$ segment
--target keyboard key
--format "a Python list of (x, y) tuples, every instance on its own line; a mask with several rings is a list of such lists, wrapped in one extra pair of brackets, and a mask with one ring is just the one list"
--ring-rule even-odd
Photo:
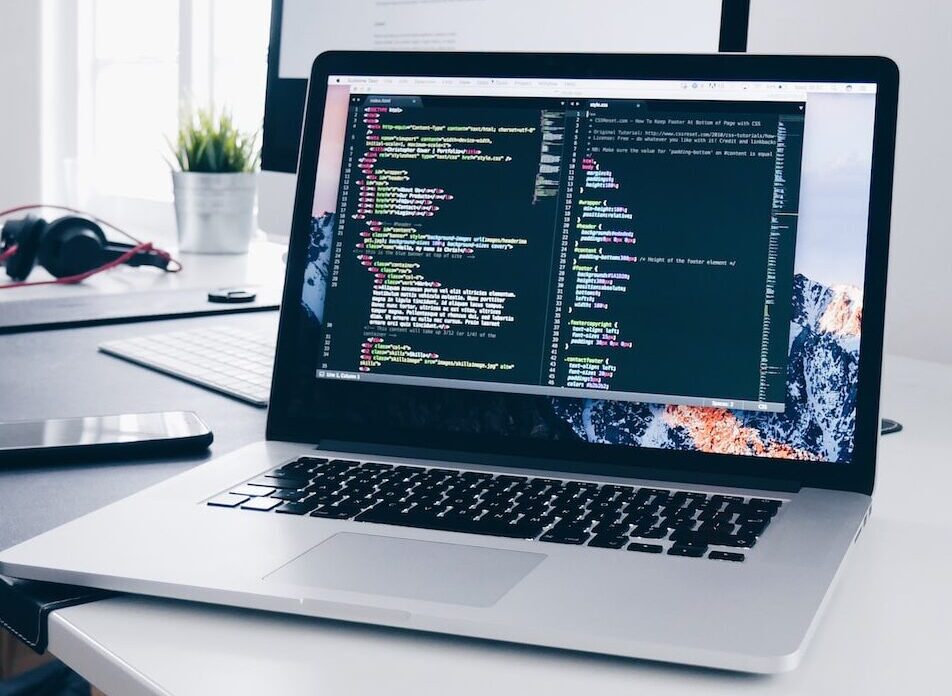
[[(287, 489), (295, 489), (301, 487), (301, 481), (297, 479), (293, 480), (289, 479), (262, 476), (249, 481), (247, 485)], [(306, 481), (303, 483), (306, 485)]]
[(741, 521), (738, 535), (747, 537), (751, 536), (756, 537), (761, 536), (769, 524), (770, 523), (765, 520), (760, 521)]
[(675, 544), (668, 549), (668, 555), (672, 555), (690, 557), (702, 557), (707, 550), (707, 546), (699, 546)]
[(286, 474), (291, 477), (300, 474), (306, 476), (309, 468), (300, 460), (294, 460), (276, 468), (270, 473), (273, 475), (281, 475)]
[(423, 473), (426, 470), (422, 467), (406, 465), (397, 465), (390, 471), (394, 475), (417, 474)]
[(249, 500), (249, 496), (235, 495), (231, 493), (226, 493), (217, 496), (207, 501), (207, 504), (211, 506), (233, 508)]
[(320, 504), (317, 502), (306, 501), (304, 502), (286, 502), (273, 509), (278, 513), (298, 515), (306, 515), (313, 511), (315, 507)]
[(334, 505), (322, 505), (309, 514), (312, 516), (334, 519), (346, 519), (352, 517), (356, 512), (352, 509), (348, 507), (342, 507)]
[(273, 497), (282, 500), (295, 502), (306, 498), (309, 494), (302, 490), (290, 489), (280, 489), (282, 490), (277, 490), (270, 495)]
[(602, 535), (627, 537), (631, 526), (627, 523), (621, 524), (614, 521), (605, 520), (600, 522), (599, 522), (593, 527), (592, 531), (597, 534)]
[(588, 546), (600, 548), (619, 549), (625, 546), (628, 542), (628, 536), (613, 536), (606, 534), (596, 535), (589, 541)]
[(251, 498), (249, 501), (241, 505), (241, 509), (263, 511), (269, 511), (281, 504), (280, 500), (269, 498)]
[(534, 538), (555, 521), (554, 516), (542, 514), (544, 515), (530, 516), (522, 518), (517, 524), (526, 532), (528, 537)]
[(582, 502), (568, 502), (561, 504), (557, 504), (552, 507), (555, 514), (565, 519), (580, 519), (584, 514), (584, 508)]
[(268, 496), (275, 492), (276, 489), (272, 487), (258, 486), (244, 484), (232, 490), (231, 493), (236, 495), (252, 497)]
[(743, 498), (740, 496), (717, 494), (711, 496), (710, 501), (711, 505), (719, 506), (726, 502), (743, 502)]
[(722, 541), (719, 545), (732, 547), (745, 548), (750, 548), (754, 546), (756, 542), (756, 537), (752, 536), (742, 536), (736, 535)]
[(300, 487), (307, 484), (311, 477), (307, 472), (281, 471), (272, 471), (262, 477), (263, 481), (295, 482)]
[(709, 506), (698, 515), (698, 520), (708, 522), (726, 522), (731, 520), (734, 516), (732, 512), (721, 509), (717, 506)]
[(508, 475), (496, 475), (493, 480), (497, 482), (509, 484), (520, 483), (526, 482), (528, 480), (527, 477), (522, 476)]
[(751, 498), (747, 505), (752, 509), (768, 510), (769, 511), (776, 512), (781, 506), (782, 502), (783, 501), (757, 498)]
[(740, 553), (719, 551), (711, 551), (708, 555), (709, 560), (710, 559), (722, 560), (736, 562), (743, 562), (745, 559), (745, 555)]
[(330, 465), (335, 465), (341, 467), (345, 467), (349, 468), (357, 466), (361, 463), (353, 460), (331, 459), (329, 462)]
[(631, 551), (660, 554), (663, 550), (663, 546), (656, 544), (651, 544), (635, 542), (628, 545), (627, 549)]
[(604, 498), (612, 499), (633, 489), (629, 487), (618, 485), (606, 484), (599, 487), (597, 494), (600, 498)]
[(562, 485), (563, 481), (557, 479), (545, 478), (534, 478), (529, 481), (535, 485), (547, 487), (558, 487)]
[(588, 539), (590, 535), (583, 525), (559, 523), (540, 537), (540, 541), (578, 545), (583, 543)]
[(631, 535), (633, 537), (648, 539), (663, 539), (668, 535), (669, 531), (666, 527), (659, 526), (653, 527), (641, 527), (632, 530)]
[(670, 536), (671, 541), (679, 544), (693, 546), (706, 546), (709, 542), (709, 536), (702, 533), (689, 530), (678, 529), (673, 531)]
[(321, 457), (305, 456), (297, 459), (292, 463), (307, 468), (311, 468), (328, 463), (328, 459)]

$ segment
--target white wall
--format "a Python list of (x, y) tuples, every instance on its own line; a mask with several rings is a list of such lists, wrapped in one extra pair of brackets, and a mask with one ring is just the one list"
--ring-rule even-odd
[(40, 55), (40, 3), (36, 0), (3, 0), (0, 6), (0, 210), (19, 204), (36, 202), (41, 196)]
[(268, 237), (278, 241), (286, 241), (290, 234), (296, 183), (296, 176), (292, 174), (266, 171), (262, 171), (259, 175), (259, 187), (258, 226), (267, 233)]
[(900, 100), (887, 311), (887, 351), (952, 363), (952, 217), (948, 213), (952, 180), (952, 137), (948, 134), (952, 112), (952, 3), (944, 0), (752, 0), (748, 51), (762, 53), (876, 54), (891, 57), (900, 67)]

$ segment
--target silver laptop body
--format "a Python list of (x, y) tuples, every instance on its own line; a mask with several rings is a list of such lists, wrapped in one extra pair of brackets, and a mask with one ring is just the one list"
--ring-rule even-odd
[[(895, 66), (885, 59), (748, 56), (616, 56), (330, 53), (316, 59), (310, 83), (267, 440), (240, 449), (0, 553), (0, 573), (180, 599), (752, 672), (779, 672), (796, 667), (870, 510), (876, 456), (885, 277), (897, 84)], [(753, 263), (765, 288), (760, 315), (747, 308)], [(706, 344), (650, 352), (664, 333)], [(650, 313), (684, 308), (687, 327)], [(554, 288), (560, 291), (520, 304), (534, 286)], [(556, 250), (539, 262), (539, 238)], [(546, 318), (525, 334), (540, 306)], [(722, 311), (714, 298), (735, 298)]]

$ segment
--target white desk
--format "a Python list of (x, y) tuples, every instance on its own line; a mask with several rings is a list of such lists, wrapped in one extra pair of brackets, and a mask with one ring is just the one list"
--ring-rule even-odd
[[(125, 294), (139, 292), (168, 291), (234, 286), (280, 286), (283, 280), (282, 256), (287, 246), (268, 242), (259, 236), (252, 243), (248, 254), (232, 255), (182, 254), (172, 249), (173, 256), (182, 263), (183, 269), (177, 273), (167, 273), (155, 268), (121, 266), (93, 276), (82, 283), (71, 285), (46, 285), (25, 287), (0, 291), (0, 302), (11, 301), (56, 298), (72, 298), (93, 295)], [(52, 280), (52, 276), (40, 267), (36, 267), (29, 277), (30, 281)], [(0, 272), (0, 284), (9, 281), (4, 272)]]
[(883, 412), (905, 424), (904, 432), (884, 438), (872, 517), (858, 543), (802, 666), (795, 672), (775, 677), (758, 677), (363, 626), (150, 599), (126, 597), (55, 611), (50, 620), (50, 650), (111, 696), (237, 694), (328, 695), (405, 694), (658, 694), (735, 694), (751, 692), (785, 694), (945, 694), (952, 639), (952, 520), (944, 493), (952, 488), (952, 465), (949, 461), (952, 367), (899, 358), (888, 359)]

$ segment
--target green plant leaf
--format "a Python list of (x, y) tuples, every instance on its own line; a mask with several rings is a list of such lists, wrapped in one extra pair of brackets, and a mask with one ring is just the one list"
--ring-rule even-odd
[(216, 115), (213, 109), (207, 108), (184, 114), (174, 143), (166, 138), (178, 166), (184, 172), (221, 173), (250, 172), (256, 171), (260, 165), (260, 148), (258, 144), (258, 133), (242, 133), (236, 126), (230, 113), (223, 111)]

